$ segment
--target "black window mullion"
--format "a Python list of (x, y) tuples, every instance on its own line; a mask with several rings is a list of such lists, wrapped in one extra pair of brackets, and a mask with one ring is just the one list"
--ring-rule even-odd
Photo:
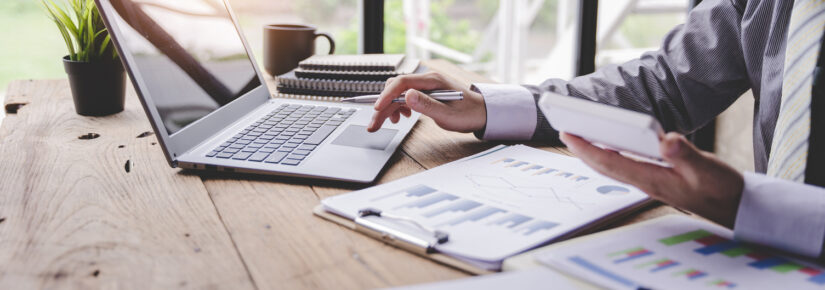
[(595, 65), (597, 42), (598, 3), (598, 0), (583, 0), (579, 2), (579, 20), (578, 27), (579, 37), (577, 45), (576, 68), (575, 72), (577, 76), (585, 75), (595, 71)]
[(362, 0), (363, 2), (363, 38), (364, 44), (363, 42), (364, 53), (370, 54), (373, 53), (384, 53), (384, 0)]

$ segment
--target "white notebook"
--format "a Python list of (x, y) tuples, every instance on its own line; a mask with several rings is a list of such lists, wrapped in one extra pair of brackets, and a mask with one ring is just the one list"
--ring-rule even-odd
[(315, 55), (299, 63), (299, 67), (285, 74), (276, 77), (278, 93), (274, 97), (319, 100), (339, 101), (343, 98), (364, 95), (379, 94), (383, 89), (388, 78), (419, 72), (420, 60), (406, 58), (403, 54), (368, 54), (366, 55)]
[(401, 54), (367, 54), (363, 55), (315, 55), (299, 63), (299, 68), (306, 70), (321, 70), (344, 71), (394, 71), (398, 69), (405, 59), (405, 55)]

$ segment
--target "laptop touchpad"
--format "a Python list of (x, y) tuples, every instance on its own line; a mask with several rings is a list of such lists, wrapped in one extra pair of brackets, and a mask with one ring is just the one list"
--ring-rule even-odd
[(344, 131), (344, 132), (335, 139), (331, 144), (378, 150), (385, 150), (399, 130), (392, 129), (381, 129), (374, 133), (367, 132), (366, 127), (357, 125), (349, 125)]

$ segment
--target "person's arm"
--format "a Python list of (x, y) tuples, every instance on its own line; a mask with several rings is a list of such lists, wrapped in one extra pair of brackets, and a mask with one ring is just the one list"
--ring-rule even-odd
[[(690, 13), (685, 24), (677, 27), (666, 36), (660, 50), (643, 54), (641, 58), (619, 65), (612, 65), (601, 68), (594, 73), (567, 81), (556, 79), (550, 79), (537, 86), (528, 86), (475, 84), (475, 89), (484, 96), (488, 120), (485, 129), (475, 134), (484, 139), (531, 139), (554, 141), (558, 135), (549, 125), (535, 103), (544, 91), (588, 99), (654, 115), (662, 124), (665, 130), (689, 133), (706, 124), (725, 109), (750, 87), (740, 44), (740, 23), (742, 19), (742, 7), (729, 0), (710, 0), (703, 2)], [(529, 118), (517, 118), (500, 125), (509, 116), (531, 113), (536, 117)]]
[(744, 188), (735, 221), (734, 230), (736, 239), (772, 247), (792, 253), (810, 257), (821, 257), (825, 236), (825, 188), (778, 179), (755, 173), (744, 173)]
[(772, 178), (760, 174), (748, 173), (742, 174), (710, 153), (699, 150), (678, 133), (668, 133), (661, 141), (660, 150), (664, 159), (672, 167), (664, 167), (627, 158), (613, 151), (601, 149), (578, 137), (562, 133), (561, 139), (573, 153), (597, 171), (616, 180), (636, 186), (653, 198), (674, 206), (693, 212), (720, 224), (734, 229), (736, 239), (751, 243), (772, 247), (792, 253), (812, 257), (820, 257), (825, 240), (825, 188)]

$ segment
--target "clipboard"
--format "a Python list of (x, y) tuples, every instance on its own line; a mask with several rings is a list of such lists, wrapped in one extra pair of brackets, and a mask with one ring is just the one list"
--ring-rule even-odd
[(376, 231), (360, 226), (354, 221), (340, 216), (325, 210), (323, 205), (318, 205), (313, 209), (313, 213), (319, 217), (345, 227), (354, 231), (383, 242), (389, 245), (399, 248), (417, 255), (474, 275), (482, 275), (496, 273), (496, 272), (481, 269), (468, 263), (446, 255), (436, 252), (428, 252), (427, 248), (412, 244), (399, 239), (398, 237), (390, 233)]
[[(372, 208), (366, 203), (361, 207), (349, 208), (355, 212), (346, 216), (340, 215), (320, 204), (313, 208), (313, 213), (319, 217), (346, 227), (347, 228), (390, 245), (468, 273), (478, 275), (495, 273), (500, 270), (489, 270), (484, 267), (485, 261), (474, 262), (465, 260), (460, 257), (454, 257), (440, 252), (434, 247), (449, 240), (449, 233), (440, 238), (435, 229), (428, 229), (408, 217), (382, 213)], [(508, 260), (522, 253), (585, 234), (592, 233), (601, 229), (617, 220), (632, 214), (645, 207), (655, 204), (655, 201), (649, 198), (645, 198), (637, 201), (609, 214), (605, 214), (565, 233), (556, 236), (520, 253), (516, 253), (501, 261), (501, 267)], [(500, 151), (514, 146), (499, 145), (480, 153), (457, 160), (449, 164), (475, 160), (492, 154), (496, 154)]]

